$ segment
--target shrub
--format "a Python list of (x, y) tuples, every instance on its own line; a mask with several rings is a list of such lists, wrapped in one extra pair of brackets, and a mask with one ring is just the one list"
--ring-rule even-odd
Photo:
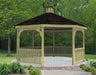
[(84, 70), (88, 69), (87, 68), (87, 66), (83, 64), (81, 64), (80, 67), (81, 68)]
[(30, 68), (34, 67), (31, 65), (29, 67), (28, 65), (28, 70), (30, 70)]
[(88, 61), (88, 59), (85, 60)]
[(96, 62), (91, 61), (90, 63), (90, 67), (91, 66), (96, 68)]
[(91, 66), (90, 68), (89, 66), (85, 68), (85, 71), (90, 72), (91, 70)]
[(29, 69), (31, 70), (29, 71), (30, 75), (40, 75), (40, 70), (37, 68), (33, 68), (35, 67)]
[(87, 66), (83, 64), (82, 65), (81, 63), (80, 68), (82, 68), (82, 70), (89, 72), (91, 71), (91, 67)]
[(20, 74), (25, 73), (24, 68), (18, 63), (14, 63), (10, 64), (11, 66), (11, 73), (22, 73)]
[(86, 65), (82, 64), (81, 63), (80, 68), (81, 68)]
[(25, 65), (22, 67), (25, 68), (25, 69), (29, 67)]
[(83, 64), (81, 64), (80, 67), (81, 68), (85, 71), (87, 72), (91, 72), (93, 74), (91, 75), (96, 75), (96, 71), (94, 67), (87, 66)]
[(10, 73), (10, 69), (7, 64), (0, 64), (0, 75), (8, 75)]
[(10, 73), (22, 73), (20, 74), (25, 73), (24, 68), (18, 63), (10, 63), (12, 64), (7, 65), (9, 64), (0, 64), (0, 75), (8, 75)]

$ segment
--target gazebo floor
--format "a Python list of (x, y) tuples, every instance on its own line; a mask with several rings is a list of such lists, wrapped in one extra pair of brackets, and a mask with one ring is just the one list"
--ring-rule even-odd
[[(80, 62), (74, 65), (72, 65), (72, 58), (68, 57), (44, 57), (44, 67), (70, 67), (74, 66), (72, 67), (82, 64), (88, 64), (88, 62), (86, 61)], [(41, 67), (41, 65), (40, 64), (36, 64), (24, 63), (21, 62), (20, 64), (23, 65), (31, 65), (35, 67)], [(17, 62), (17, 60), (15, 59), (10, 62)]]

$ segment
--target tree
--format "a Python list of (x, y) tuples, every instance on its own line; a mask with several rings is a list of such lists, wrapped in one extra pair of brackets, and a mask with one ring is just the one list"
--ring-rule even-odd
[(7, 35), (8, 39), (8, 56), (10, 56), (10, 36), (13, 34), (15, 34), (15, 30), (14, 25), (18, 24), (19, 23), (29, 19), (36, 16), (41, 14), (43, 10), (42, 3), (43, 0), (31, 0), (33, 1), (29, 0), (21, 0), (23, 1), (19, 0), (7, 0), (9, 1), (4, 0), (0, 0), (0, 37), (5, 37), (5, 39)]

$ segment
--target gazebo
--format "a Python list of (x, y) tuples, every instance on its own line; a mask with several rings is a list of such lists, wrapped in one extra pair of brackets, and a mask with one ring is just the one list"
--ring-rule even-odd
[[(15, 28), (16, 28), (17, 32), (17, 61), (20, 62), (29, 63), (38, 64), (42, 64), (40, 65), (44, 66), (44, 54), (47, 49), (47, 52), (52, 49), (53, 56), (56, 51), (55, 50), (57, 49), (57, 53), (59, 52), (61, 48), (59, 46), (58, 50), (57, 47), (55, 47), (55, 33), (64, 32), (71, 32), (72, 34), (72, 48), (70, 49), (72, 53), (72, 63), (73, 65), (81, 61), (82, 61), (86, 60), (84, 59), (85, 55), (84, 57), (85, 53), (85, 34), (84, 32), (86, 28), (87, 30), (87, 27), (81, 24), (75, 22), (71, 20), (65, 18), (58, 15), (54, 14), (54, 9), (51, 7), (47, 7), (46, 9), (46, 13), (39, 16), (23, 22), (19, 24), (17, 24)], [(20, 47), (20, 36), (22, 32), (27, 32), (32, 33), (32, 47), (30, 48), (22, 47), (24, 48)], [(44, 34), (46, 33), (50, 33), (48, 32), (52, 33), (53, 39), (53, 44), (52, 48), (51, 48), (44, 46)], [(75, 36), (77, 31), (78, 33), (78, 31), (82, 33), (83, 39), (82, 37), (83, 42), (83, 46), (78, 48), (75, 47)], [(41, 38), (41, 47), (35, 47), (34, 44), (34, 36), (35, 32), (38, 32), (40, 34)], [(62, 47), (62, 49), (61, 53), (62, 53), (64, 49), (65, 49), (65, 54), (67, 49), (68, 51), (68, 48)]]

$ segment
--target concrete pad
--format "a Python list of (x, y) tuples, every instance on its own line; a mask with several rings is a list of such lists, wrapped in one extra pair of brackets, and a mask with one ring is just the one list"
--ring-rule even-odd
[[(72, 63), (72, 58), (68, 57), (44, 57), (44, 67), (60, 67), (69, 66), (73, 66)], [(33, 65), (35, 67), (41, 67), (41, 64), (37, 64), (27, 63), (20, 62), (21, 65)], [(86, 64), (85, 63), (87, 62), (85, 61), (81, 62), (80, 62), (74, 65)], [(15, 60), (10, 61), (12, 62), (17, 62), (16, 58)]]

